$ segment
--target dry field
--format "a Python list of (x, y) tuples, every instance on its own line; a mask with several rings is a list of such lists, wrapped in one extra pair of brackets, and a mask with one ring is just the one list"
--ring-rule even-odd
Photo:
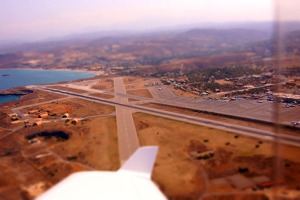
[(131, 76), (127, 76), (123, 78), (124, 82), (125, 85), (139, 82), (143, 82), (144, 80), (144, 78), (140, 77)]
[(109, 94), (97, 93), (93, 93), (89, 95), (93, 96), (106, 99), (111, 99), (115, 97), (116, 96)]
[(74, 98), (69, 98), (71, 99), (67, 99), (59, 101), (54, 101), (50, 103), (40, 105), (31, 107), (28, 107), (22, 110), (25, 114), (26, 113), (30, 110), (39, 110), (42, 112), (47, 112), (49, 113), (49, 117), (51, 116), (58, 117), (62, 117), (63, 114), (68, 113), (70, 114), (70, 117), (76, 117), (91, 116), (105, 114), (109, 114), (115, 111), (115, 107), (93, 102), (82, 99)]
[[(44, 124), (40, 126), (27, 128), (23, 128), (14, 134), (0, 140), (0, 154), (1, 158), (0, 163), (0, 199), (32, 199), (43, 191), (64, 178), (72, 172), (91, 170), (103, 170), (114, 171), (119, 168), (118, 143), (115, 117), (101, 117), (81, 121), (76, 125), (62, 122), (58, 123)], [(61, 131), (69, 135), (69, 139), (65, 140), (58, 137), (52, 136), (45, 137), (39, 136), (34, 139), (33, 143), (29, 143), (25, 136), (43, 132), (45, 131), (51, 132), (56, 131)]]
[(127, 91), (127, 94), (136, 96), (140, 97), (153, 98), (153, 97), (149, 91), (148, 89), (141, 89), (137, 90), (133, 90)]
[(13, 136), (15, 135), (11, 135), (0, 141), (1, 147), (0, 156), (1, 154), (0, 167), (0, 174), (1, 178), (0, 181), (0, 199), (31, 199), (29, 194), (25, 188), (40, 182), (43, 182), (45, 189), (50, 186), (50, 182), (37, 170), (22, 156), (22, 151), (20, 151), (20, 145), (16, 142), (16, 137)]
[(93, 89), (103, 90), (107, 90), (114, 91), (114, 83), (112, 79), (108, 78), (106, 79), (100, 79), (99, 83), (92, 86)]
[(82, 94), (87, 92), (88, 91), (73, 88), (61, 86), (49, 86), (49, 88), (61, 90), (68, 91), (70, 92)]
[(148, 86), (144, 86), (147, 84), (144, 82), (140, 83), (133, 84), (125, 85), (125, 89), (128, 90), (143, 89), (144, 89)]
[[(189, 140), (184, 136), (186, 131), (183, 130), (183, 127), (176, 126), (174, 122), (158, 117), (140, 113), (136, 113), (133, 115), (136, 126), (141, 146), (152, 145), (157, 145), (160, 147), (152, 177), (162, 190), (169, 198), (176, 199), (183, 199), (188, 196), (194, 199), (199, 196), (205, 190), (204, 183), (204, 177), (195, 164), (190, 159), (186, 152), (186, 146)], [(177, 127), (172, 127), (173, 124)]]
[(220, 80), (215, 80), (215, 82), (220, 84), (221, 85), (229, 84), (230, 85), (234, 85), (233, 82), (229, 81), (227, 81), (224, 79), (218, 79)]
[(178, 96), (181, 96), (191, 98), (200, 98), (200, 96), (192, 93), (188, 92), (178, 89), (174, 89), (173, 86), (169, 86), (169, 88), (172, 92)]
[(126, 90), (141, 89), (145, 89), (143, 88), (150, 87), (146, 85), (150, 83), (160, 82), (160, 79), (156, 78), (147, 79), (140, 77), (125, 77), (123, 78)]
[(72, 134), (72, 138), (66, 142), (66, 144), (61, 143), (57, 143), (50, 148), (65, 159), (74, 160), (80, 163), (88, 166), (97, 170), (117, 170), (119, 167), (118, 146), (118, 142), (116, 126), (116, 121), (115, 117), (102, 117), (100, 118), (86, 119), (79, 122), (79, 126), (75, 126), (69, 123), (65, 124), (67, 128), (71, 127), (75, 129), (77, 132)]
[[(168, 197), (174, 199), (196, 199), (206, 192), (210, 193), (221, 192), (235, 192), (240, 192), (241, 190), (232, 186), (211, 186), (209, 181), (213, 179), (226, 177), (237, 174), (239, 167), (245, 167), (250, 171), (243, 175), (250, 178), (262, 175), (272, 179), (275, 171), (274, 162), (279, 161), (280, 177), (284, 180), (285, 186), (289, 189), (294, 189), (299, 186), (300, 174), (296, 171), (300, 169), (300, 160), (297, 156), (300, 152), (299, 148), (287, 146), (281, 146), (281, 154), (279, 154), (280, 159), (274, 158), (273, 144), (269, 142), (224, 131), (177, 121), (141, 113), (135, 113), (134, 118), (141, 145), (158, 145), (160, 148), (153, 175), (154, 180)], [(197, 159), (192, 156), (191, 152), (201, 153), (213, 150), (214, 153), (213, 157), (206, 159)], [(205, 179), (207, 176), (209, 180)]]

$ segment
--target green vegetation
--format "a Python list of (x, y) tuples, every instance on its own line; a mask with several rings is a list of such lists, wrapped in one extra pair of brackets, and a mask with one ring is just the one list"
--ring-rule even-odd
[(248, 75), (258, 74), (262, 73), (262, 69), (258, 68), (251, 67), (247, 66), (227, 66), (223, 68), (212, 68), (203, 70), (195, 71), (192, 72), (188, 74), (188, 79), (193, 82), (198, 81), (202, 82), (203, 81), (207, 82), (208, 80), (209, 82), (212, 76), (215, 80), (216, 79), (235, 78)]
[[(194, 88), (198, 88), (202, 91), (215, 91), (219, 90), (226, 91), (230, 91), (239, 89), (240, 88), (236, 85), (230, 84), (220, 84), (216, 82), (215, 81), (215, 80), (224, 79), (231, 79), (244, 85), (250, 84), (256, 81), (258, 81), (251, 78), (244, 79), (242, 80), (238, 80), (237, 78), (256, 74), (260, 74), (263, 72), (263, 68), (244, 66), (227, 66), (223, 68), (213, 68), (194, 71), (188, 74), (187, 73), (187, 78)], [(258, 91), (252, 91), (255, 93)]]

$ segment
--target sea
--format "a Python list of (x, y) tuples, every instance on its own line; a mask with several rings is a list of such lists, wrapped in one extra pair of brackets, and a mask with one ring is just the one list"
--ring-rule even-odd
[[(69, 81), (81, 79), (94, 77), (95, 75), (94, 73), (88, 72), (69, 71), (69, 70), (64, 71), (60, 70), (42, 70), (22, 69), (4, 69), (0, 71), (0, 90), (4, 90), (20, 86), (23, 86), (39, 84), (47, 84), (60, 82), (65, 81)], [(18, 99), (21, 96), (17, 95), (5, 95), (0, 97), (0, 103), (2, 103)]]

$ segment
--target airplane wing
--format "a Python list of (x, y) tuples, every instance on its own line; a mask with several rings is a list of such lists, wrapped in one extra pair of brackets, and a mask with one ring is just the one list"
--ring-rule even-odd
[(156, 156), (158, 149), (158, 147), (143, 147), (141, 148), (140, 148), (123, 164), (119, 170), (119, 172), (123, 173), (127, 172), (130, 173), (150, 179), (155, 161)]
[(39, 200), (80, 200), (87, 199), (85, 200), (114, 199), (129, 199), (133, 200), (156, 199), (166, 199), (166, 198), (151, 180), (151, 175), (158, 149), (158, 147), (141, 147), (127, 160), (117, 172), (94, 171), (74, 173), (54, 186), (36, 199)]

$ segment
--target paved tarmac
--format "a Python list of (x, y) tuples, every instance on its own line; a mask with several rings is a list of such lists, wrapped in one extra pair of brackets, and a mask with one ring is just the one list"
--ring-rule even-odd
[[(233, 101), (213, 100), (194, 98), (187, 98), (175, 95), (170, 89), (165, 86), (163, 86), (161, 91), (157, 88), (153, 87), (149, 90), (156, 100), (156, 102), (164, 104), (186, 108), (196, 109), (198, 110), (211, 112), (240, 117), (248, 118), (270, 122), (275, 122), (273, 121), (277, 119), (280, 121), (275, 121), (283, 124), (290, 125), (292, 121), (300, 121), (300, 106), (286, 108), (285, 104), (281, 103), (277, 103), (270, 101), (263, 100), (262, 103), (259, 103), (255, 100), (248, 100), (244, 99)], [(274, 115), (278, 113), (278, 118)]]
[[(116, 107), (117, 129), (118, 133), (119, 151), (119, 155), (121, 163), (122, 163), (128, 159), (135, 151), (140, 146), (135, 126), (132, 115), (132, 109), (127, 107), (117, 106)], [(128, 102), (128, 98), (118, 94), (126, 94), (125, 86), (124, 85), (123, 78), (119, 77), (114, 79), (114, 89), (117, 94), (115, 96), (115, 102), (117, 102), (123, 104), (127, 104)]]
[[(276, 134), (272, 132), (248, 127), (229, 123), (224, 122), (191, 116), (183, 114), (176, 113), (150, 108), (145, 107), (131, 104), (124, 104), (110, 100), (94, 97), (88, 96), (84, 94), (77, 94), (72, 92), (54, 89), (44, 88), (46, 87), (39, 86), (40, 89), (48, 91), (67, 95), (92, 101), (106, 104), (114, 106), (118, 106), (133, 109), (132, 111), (138, 111), (147, 113), (168, 118), (174, 119), (180, 121), (206, 126), (219, 129), (233, 132), (250, 136), (262, 139), (271, 140), (276, 140), (280, 143), (283, 143), (295, 146), (300, 147), (300, 137), (296, 136), (281, 134)], [(123, 134), (119, 136), (122, 137), (127, 135)], [(125, 151), (119, 152), (123, 155)], [(132, 134), (131, 136), (137, 136), (133, 134)], [(125, 143), (119, 143), (124, 145)], [(125, 119), (125, 124), (127, 123)], [(123, 148), (126, 150), (126, 147)], [(122, 159), (124, 156), (122, 155)], [(130, 141), (131, 142), (135, 140)]]

